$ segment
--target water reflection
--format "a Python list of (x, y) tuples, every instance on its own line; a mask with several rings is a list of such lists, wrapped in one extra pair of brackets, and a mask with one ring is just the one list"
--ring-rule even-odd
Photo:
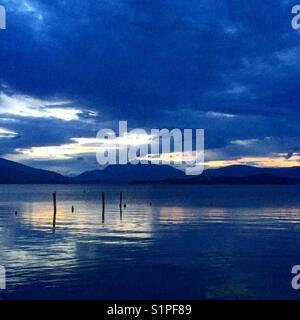
[[(295, 187), (261, 186), (256, 188), (244, 186), (240, 189), (226, 186), (191, 186), (183, 189), (177, 186), (100, 186), (0, 186), (0, 265), (6, 266), (8, 273), (8, 291), (0, 293), (5, 298), (148, 298), (185, 298), (202, 299), (214, 297), (253, 297), (260, 298), (293, 297), (293, 292), (289, 291), (289, 279), (284, 278), (290, 265), (298, 262), (298, 251), (297, 246), (300, 242), (299, 228), (300, 224), (300, 201)], [(53, 204), (52, 198), (53, 188), (57, 193), (57, 209), (56, 232), (52, 233)], [(273, 264), (277, 265), (278, 292), (270, 290), (274, 275)], [(104, 223), (102, 219), (102, 203), (101, 194), (104, 190), (106, 197)], [(120, 191), (122, 191), (126, 207), (120, 212)], [(259, 195), (263, 192), (267, 195), (263, 198)]]

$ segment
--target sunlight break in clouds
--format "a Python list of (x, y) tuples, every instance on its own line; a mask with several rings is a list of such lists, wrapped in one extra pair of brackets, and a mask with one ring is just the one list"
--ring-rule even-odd
[(175, 152), (156, 154), (149, 154), (145, 156), (138, 158), (141, 160), (152, 161), (159, 161), (163, 163), (166, 162), (170, 163), (171, 162), (176, 163), (180, 163), (196, 161), (197, 160), (195, 151), (191, 151), (187, 152)]
[(77, 108), (67, 106), (71, 104), (71, 101), (57, 100), (44, 100), (25, 95), (19, 94), (14, 94), (10, 95), (2, 92), (0, 94), (0, 114), (14, 115), (21, 117), (46, 118), (54, 118), (66, 121), (79, 120), (79, 114), (83, 114), (83, 111)]
[(238, 159), (230, 160), (225, 160), (209, 161), (205, 163), (206, 168), (217, 168), (229, 166), (234, 165), (246, 165), (260, 167), (266, 167), (264, 168), (273, 167), (277, 168), (284, 167), (289, 167), (300, 166), (300, 155), (297, 154), (286, 160), (286, 154), (278, 154), (271, 157), (243, 157)]
[(4, 128), (0, 128), (0, 139), (3, 138), (13, 138), (17, 136), (18, 134), (15, 132), (11, 130)]
[(153, 137), (150, 135), (142, 135), (132, 134), (128, 133), (127, 137), (117, 137), (114, 139), (81, 138), (71, 138), (72, 143), (56, 146), (46, 146), (26, 148), (23, 149), (21, 148), (16, 149), (16, 154), (9, 154), (4, 157), (14, 161), (31, 160), (69, 160), (75, 158), (79, 156), (94, 155), (101, 150), (114, 149), (118, 148), (116, 146), (127, 148), (127, 146), (133, 146), (146, 145), (150, 142)]

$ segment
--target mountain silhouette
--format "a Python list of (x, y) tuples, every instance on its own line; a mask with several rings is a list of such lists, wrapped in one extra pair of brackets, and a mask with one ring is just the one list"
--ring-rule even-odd
[(45, 170), (39, 169), (35, 169), (25, 165), (15, 162), (0, 158), (0, 184), (37, 184), (35, 183), (46, 184), (65, 183), (69, 182), (69, 178), (63, 176), (57, 173)]
[(152, 180), (177, 179), (185, 179), (185, 174), (181, 171), (174, 168), (170, 166), (164, 165), (151, 165), (153, 164), (146, 165), (136, 164), (138, 165), (127, 164), (125, 165), (111, 165), (102, 170), (96, 170), (85, 172), (76, 177), (72, 179), (73, 182), (78, 183), (128, 183), (133, 181)]
[(216, 169), (208, 169), (204, 171), (203, 176), (216, 177), (246, 177), (256, 175), (273, 175), (281, 177), (290, 178), (300, 179), (300, 167), (295, 167), (273, 168), (262, 168), (243, 165), (233, 165), (225, 167)]
[(90, 184), (113, 183), (154, 183), (171, 183), (216, 184), (220, 183), (229, 184), (237, 183), (246, 184), (264, 183), (277, 184), (285, 184), (300, 183), (300, 167), (282, 168), (260, 168), (248, 166), (231, 166), (215, 169), (207, 169), (201, 176), (186, 176), (184, 172), (167, 165), (155, 165), (151, 164), (147, 165), (133, 165), (129, 164), (125, 165), (111, 165), (101, 170), (87, 171), (75, 177), (66, 177), (60, 174), (46, 170), (37, 169), (15, 162), (0, 158), (0, 184)]
[(300, 184), (300, 178), (293, 178), (281, 177), (270, 174), (259, 174), (257, 175), (245, 176), (241, 177), (237, 177), (227, 176), (229, 177), (221, 176), (215, 177), (203, 175), (187, 179), (172, 179), (153, 181), (145, 181), (133, 182), (139, 184), (149, 184), (147, 183), (156, 184), (206, 184), (204, 185), (215, 184), (258, 184)]

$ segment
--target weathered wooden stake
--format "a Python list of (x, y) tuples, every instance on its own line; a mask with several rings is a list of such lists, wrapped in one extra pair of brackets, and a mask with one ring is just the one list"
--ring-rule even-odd
[(54, 210), (53, 219), (53, 230), (55, 230), (56, 224), (56, 215), (57, 211), (56, 202), (56, 193), (53, 193), (53, 206)]
[(123, 195), (121, 191), (120, 194), (120, 201), (119, 205), (120, 211), (120, 219), (122, 219), (122, 205)]
[(120, 193), (120, 201), (119, 206), (121, 209), (122, 205), (122, 200), (123, 196), (121, 191)]
[(106, 193), (102, 192), (102, 222), (106, 221), (105, 220), (105, 194)]

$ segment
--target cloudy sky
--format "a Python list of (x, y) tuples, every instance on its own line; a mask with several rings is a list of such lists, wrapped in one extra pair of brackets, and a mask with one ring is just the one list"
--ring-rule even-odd
[(291, 9), (298, 1), (279, 0), (253, 1), (216, 0), (86, 0), (0, 0), (7, 10), (7, 29), (0, 32), (0, 156), (37, 167), (54, 170), (67, 174), (73, 174), (98, 167), (92, 144), (98, 130), (106, 127), (115, 129), (119, 120), (127, 120), (130, 128), (205, 128), (206, 166), (222, 166), (230, 164), (248, 164), (262, 166), (287, 166), (300, 165), (300, 111), (299, 107), (300, 61), (300, 33), (291, 28)]

